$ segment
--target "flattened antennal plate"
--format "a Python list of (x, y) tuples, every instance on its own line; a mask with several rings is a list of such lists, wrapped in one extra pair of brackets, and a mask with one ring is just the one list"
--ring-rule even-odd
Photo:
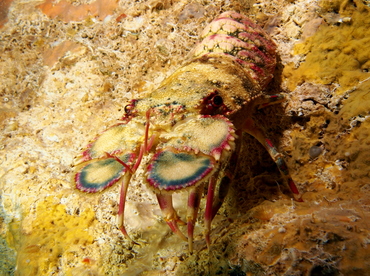
[(171, 150), (164, 150), (164, 151), (157, 153), (153, 158), (147, 170), (148, 174), (147, 180), (151, 186), (160, 190), (171, 191), (178, 190), (187, 187), (196, 185), (206, 177), (213, 170), (215, 163), (214, 159), (210, 156), (202, 155), (194, 155), (193, 153), (183, 152), (175, 152)]
[[(114, 158), (105, 158), (101, 159), (95, 159), (85, 162), (81, 164), (77, 167), (78, 171), (75, 176), (76, 188), (84, 192), (92, 193), (99, 192), (113, 185), (123, 176), (127, 169)], [(119, 157), (124, 163), (129, 164), (134, 158), (134, 154), (128, 153)]]
[(163, 137), (168, 139), (168, 141), (164, 143), (164, 147), (172, 147), (182, 151), (182, 150), (193, 151), (196, 153), (199, 151), (207, 155), (212, 155), (217, 160), (219, 159), (223, 150), (229, 150), (234, 148), (235, 132), (231, 123), (228, 119), (222, 116), (198, 116), (200, 117), (195, 117), (182, 121), (174, 127), (173, 132), (175, 134), (163, 135)]

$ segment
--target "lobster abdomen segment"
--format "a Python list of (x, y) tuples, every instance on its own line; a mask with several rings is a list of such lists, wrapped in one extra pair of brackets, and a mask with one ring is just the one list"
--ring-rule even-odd
[(272, 79), (276, 64), (276, 45), (268, 36), (261, 27), (254, 23), (248, 17), (232, 11), (229, 11), (222, 14), (214, 20), (206, 27), (201, 36), (204, 40), (194, 49), (194, 58), (205, 56), (216, 56), (222, 54), (232, 56), (244, 69), (246, 73), (253, 80), (255, 85), (263, 89)]

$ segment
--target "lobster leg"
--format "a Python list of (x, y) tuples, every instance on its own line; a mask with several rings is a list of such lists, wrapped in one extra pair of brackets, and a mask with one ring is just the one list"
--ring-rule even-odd
[(259, 105), (257, 109), (261, 109), (265, 107), (285, 101), (285, 98), (283, 94), (277, 94), (275, 95), (263, 95), (262, 98), (262, 103)]
[[(229, 163), (225, 170), (221, 170), (223, 175), (220, 177), (213, 176), (209, 181), (209, 183), (205, 213), (205, 238), (207, 243), (207, 247), (210, 248), (210, 231), (211, 223), (213, 219), (222, 205), (226, 197), (238, 164), (238, 157), (240, 153), (240, 148), (241, 144), (239, 143), (235, 144), (235, 149), (230, 158)], [(241, 136), (241, 130), (236, 133), (239, 136)], [(218, 173), (214, 174), (218, 176)]]
[(254, 121), (249, 117), (245, 122), (243, 130), (251, 135), (257, 139), (266, 149), (276, 164), (284, 179), (287, 182), (297, 201), (302, 201), (301, 196), (296, 186), (289, 173), (288, 168), (283, 158), (283, 155), (277, 151), (276, 147), (273, 144), (268, 138), (266, 138), (263, 132), (260, 128), (255, 125)]
[(162, 194), (158, 193), (160, 194), (156, 194), (158, 201), (159, 204), (162, 211), (163, 216), (166, 222), (174, 233), (178, 235), (179, 237), (185, 241), (189, 241), (188, 240), (178, 227), (178, 223), (182, 224), (186, 223), (181, 220), (180, 220), (174, 208), (173, 209), (172, 199), (172, 195), (168, 194)]
[(210, 248), (210, 233), (211, 223), (214, 216), (213, 211), (213, 206), (214, 196), (216, 185), (216, 177), (212, 176), (209, 181), (208, 188), (208, 189), (205, 212), (205, 237), (208, 249)]
[(201, 198), (203, 185), (200, 186), (202, 187), (197, 187), (193, 188), (190, 190), (188, 199), (187, 218), (188, 238), (189, 252), (193, 252), (193, 241), (194, 227), (197, 217)]
[(128, 186), (132, 175), (130, 172), (128, 172), (123, 176), (122, 181), (122, 182), (120, 194), (120, 198), (118, 214), (118, 226), (121, 231), (126, 238), (130, 240), (132, 240), (131, 239), (127, 233), (127, 232), (124, 225), (124, 214), (125, 204)]
[(232, 178), (228, 175), (224, 175), (217, 186), (216, 178), (212, 177), (209, 182), (208, 189), (207, 199), (205, 213), (205, 237), (208, 249), (210, 246), (210, 233), (211, 223), (213, 219), (222, 205), (224, 200), (227, 195)]
[(222, 205), (227, 194), (231, 183), (232, 178), (228, 176), (224, 175), (226, 176), (223, 176), (218, 187), (216, 195), (214, 197), (212, 205), (211, 220), (213, 220), (213, 219)]

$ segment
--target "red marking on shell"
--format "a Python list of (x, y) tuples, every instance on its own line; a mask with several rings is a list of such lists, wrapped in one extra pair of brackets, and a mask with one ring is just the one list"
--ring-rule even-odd
[(92, 159), (90, 152), (91, 147), (92, 143), (91, 143), (87, 145), (87, 149), (83, 151), (82, 156), (80, 161), (83, 162), (88, 161)]
[(233, 12), (225, 12), (209, 24), (205, 29), (202, 34), (203, 41), (197, 45), (194, 51), (194, 58), (198, 58), (212, 54), (213, 56), (216, 55), (228, 54), (235, 58), (236, 62), (241, 65), (249, 76), (254, 80), (256, 85), (263, 89), (269, 83), (273, 76), (276, 64), (276, 45), (263, 30), (262, 28), (243, 15)]
[(250, 66), (252, 70), (256, 72), (256, 73), (260, 75), (264, 73), (264, 71), (259, 67), (255, 64), (251, 64)]

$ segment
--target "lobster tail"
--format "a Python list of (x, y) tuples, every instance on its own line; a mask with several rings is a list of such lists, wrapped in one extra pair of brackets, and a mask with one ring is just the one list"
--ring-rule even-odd
[(194, 59), (201, 58), (219, 58), (230, 57), (243, 67), (245, 72), (253, 82), (255, 86), (261, 89), (265, 88), (272, 78), (276, 63), (276, 45), (263, 30), (262, 28), (254, 23), (247, 17), (232, 11), (228, 11), (223, 13), (209, 24), (205, 29), (201, 36), (202, 40), (193, 51), (193, 55)]

